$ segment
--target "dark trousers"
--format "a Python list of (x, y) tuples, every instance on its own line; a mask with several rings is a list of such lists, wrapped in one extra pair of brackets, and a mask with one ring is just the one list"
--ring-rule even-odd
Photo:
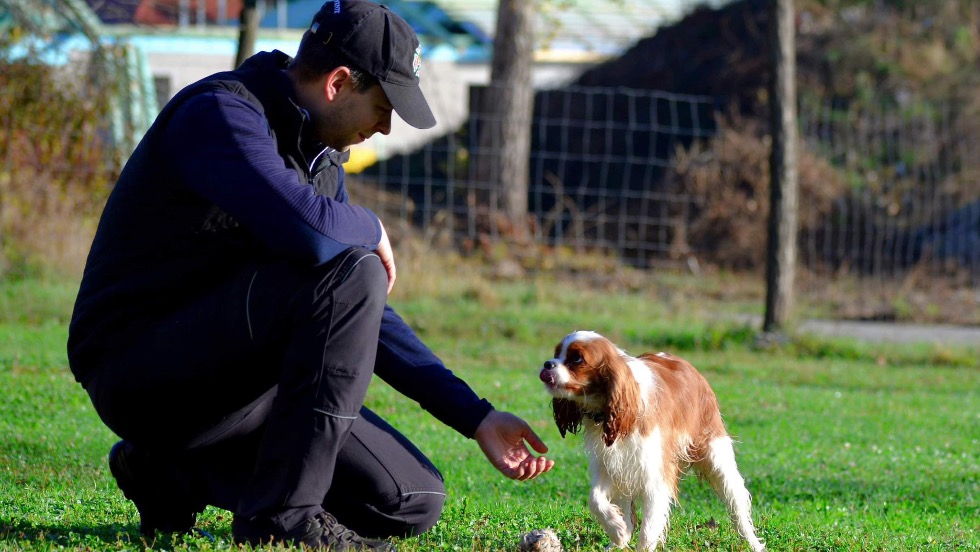
[(116, 336), (88, 390), (98, 413), (113, 432), (155, 456), (186, 479), (205, 502), (234, 511), (236, 516), (263, 518), (286, 530), (326, 508), (345, 524), (368, 537), (420, 533), (436, 523), (446, 495), (440, 473), (421, 452), (386, 422), (362, 406), (373, 373), (381, 319), (386, 299), (387, 275), (376, 254), (354, 247), (321, 267), (300, 267), (281, 261), (244, 270), (230, 281), (186, 302), (160, 318), (138, 321)]

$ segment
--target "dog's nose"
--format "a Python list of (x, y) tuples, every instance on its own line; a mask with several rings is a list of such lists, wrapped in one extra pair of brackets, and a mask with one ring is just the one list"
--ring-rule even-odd
[(556, 367), (556, 363), (552, 361), (546, 361), (543, 368), (539, 374), (539, 379), (543, 382), (549, 386), (554, 386), (557, 380), (554, 369)]

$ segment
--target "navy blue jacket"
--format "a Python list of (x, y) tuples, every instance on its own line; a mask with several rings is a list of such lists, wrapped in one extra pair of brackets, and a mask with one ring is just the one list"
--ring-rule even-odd
[[(150, 316), (225, 280), (243, 267), (267, 260), (285, 258), (312, 266), (323, 263), (353, 245), (375, 250), (381, 238), (381, 225), (374, 212), (348, 202), (342, 164), (347, 155), (323, 147), (312, 137), (308, 115), (295, 102), (295, 91), (284, 70), (291, 58), (279, 51), (255, 54), (238, 70), (215, 74), (183, 89), (165, 107), (129, 159), (107, 201), (87, 262), (69, 331), (68, 350), (71, 370), (85, 386), (114, 330), (136, 318)], [(375, 374), (468, 438), (492, 407), (446, 367), (389, 305), (382, 320)]]

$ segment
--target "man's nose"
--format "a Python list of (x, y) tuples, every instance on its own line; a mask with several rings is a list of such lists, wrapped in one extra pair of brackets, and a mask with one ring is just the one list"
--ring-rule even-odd
[(380, 118), (376, 126), (377, 132), (378, 132), (384, 135), (389, 135), (391, 128), (391, 112), (389, 112)]

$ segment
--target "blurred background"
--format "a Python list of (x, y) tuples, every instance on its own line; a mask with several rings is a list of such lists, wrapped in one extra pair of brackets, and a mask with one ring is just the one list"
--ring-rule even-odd
[[(440, 124), (422, 132), (396, 121), (389, 136), (377, 136), (353, 150), (347, 170), (352, 199), (380, 213), (400, 255), (438, 258), (440, 271), (467, 265), (492, 282), (550, 276), (611, 289), (655, 288), (668, 297), (672, 284), (762, 305), (766, 290), (773, 142), (771, 5), (763, 0), (698, 2), (685, 0), (539, 0), (516, 27), (505, 27), (497, 0), (386, 1), (414, 27), (423, 45), (422, 85)], [(795, 318), (889, 321), (980, 326), (980, 3), (970, 0), (798, 0), (790, 2), (795, 43), (795, 175), (799, 190), (792, 292)], [(104, 200), (127, 157), (164, 103), (185, 85), (214, 72), (233, 68), (250, 51), (278, 49), (292, 55), (320, 0), (0, 0), (0, 278), (79, 277)], [(501, 109), (517, 116), (518, 137), (487, 130), (506, 126)], [(527, 110), (508, 110), (525, 86)]]

